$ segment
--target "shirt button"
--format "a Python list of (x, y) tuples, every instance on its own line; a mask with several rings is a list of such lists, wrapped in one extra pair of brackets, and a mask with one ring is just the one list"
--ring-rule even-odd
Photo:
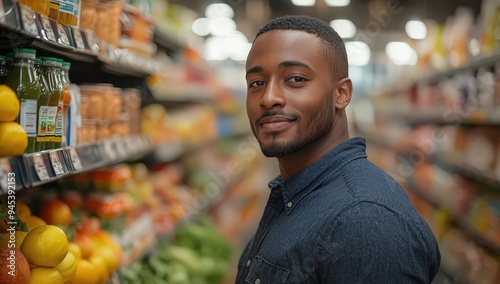
[(261, 280), (260, 279), (256, 279), (255, 282), (255, 284), (260, 284), (261, 282)]
[(287, 207), (290, 207), (288, 208), (292, 207), (293, 203), (292, 202), (288, 202), (287, 205)]
[(246, 265), (246, 267), (249, 267), (251, 263), (251, 260), (247, 260)]

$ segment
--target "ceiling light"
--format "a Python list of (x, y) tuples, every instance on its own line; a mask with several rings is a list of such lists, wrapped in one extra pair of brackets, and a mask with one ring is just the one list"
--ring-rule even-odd
[(337, 19), (339, 20), (334, 20), (330, 22), (330, 26), (338, 33), (340, 37), (345, 38), (351, 38), (355, 36), (356, 32), (356, 28), (354, 24), (349, 20), (345, 19)]
[(208, 18), (222, 18), (220, 17), (233, 18), (234, 16), (234, 11), (230, 5), (223, 3), (214, 3), (208, 5), (205, 11), (205, 16)]
[(348, 58), (349, 65), (358, 66), (364, 66), (369, 64), (370, 59), (371, 55), (371, 51), (369, 47), (365, 42), (357, 41), (353, 41), (349, 42), (346, 42), (345, 45)]
[(209, 34), (210, 32), (210, 19), (206, 18), (197, 18), (193, 23), (191, 28), (194, 33), (200, 36), (205, 36)]
[(211, 19), (209, 24), (210, 28), (210, 33), (213, 35), (223, 36), (233, 34), (236, 29), (236, 24), (233, 19), (227, 18), (218, 18), (214, 19)]
[(325, 0), (325, 2), (328, 6), (335, 7), (339, 7), (348, 6), (350, 4), (350, 0)]
[(415, 51), (411, 46), (404, 42), (389, 42), (386, 46), (385, 50), (387, 55), (392, 62), (397, 65), (417, 65), (418, 57)]
[(316, 1), (314, 0), (292, 0), (292, 4), (296, 6), (314, 6)]
[(427, 30), (426, 25), (422, 21), (416, 20), (412, 20), (407, 22), (405, 26), (405, 30), (408, 36), (413, 39), (425, 39), (427, 35)]

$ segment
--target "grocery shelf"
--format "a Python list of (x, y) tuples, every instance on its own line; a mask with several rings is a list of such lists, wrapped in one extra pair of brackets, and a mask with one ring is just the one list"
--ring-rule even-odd
[(176, 84), (170, 83), (168, 84), (160, 85), (155, 87), (151, 89), (154, 99), (158, 102), (165, 104), (175, 104), (198, 103), (215, 103), (215, 97), (214, 93), (210, 91), (208, 86), (200, 84), (181, 84), (183, 83)]
[(415, 182), (410, 181), (405, 183), (407, 189), (420, 198), (426, 201), (434, 207), (442, 209), (448, 212), (451, 219), (451, 223), (469, 237), (477, 244), (482, 247), (488, 250), (498, 256), (500, 256), (500, 246), (496, 244), (492, 241), (483, 236), (476, 230), (472, 226), (468, 224), (466, 220), (462, 217), (457, 216), (453, 214), (448, 210), (442, 206), (440, 201), (433, 198), (427, 194), (422, 191)]
[(491, 170), (486, 171), (463, 165), (460, 165), (458, 162), (442, 156), (432, 156), (431, 159), (433, 163), (443, 169), (452, 173), (458, 174), (470, 180), (490, 186), (500, 188), (500, 178), (496, 177), (493, 171)]
[(35, 187), (58, 180), (67, 175), (85, 172), (106, 166), (110, 166), (123, 161), (139, 159), (151, 150), (151, 146), (148, 138), (141, 135), (135, 135), (121, 138), (115, 138), (89, 144), (44, 151), (8, 158), (0, 159), (0, 180), (5, 181), (0, 186), (0, 190), (6, 193), (10, 185), (5, 183), (10, 173), (15, 173), (15, 190), (23, 188)]
[(153, 38), (153, 42), (159, 47), (166, 50), (168, 54), (178, 53), (179, 52), (183, 50), (184, 44), (174, 37), (165, 33), (161, 31), (156, 27), (154, 31)]

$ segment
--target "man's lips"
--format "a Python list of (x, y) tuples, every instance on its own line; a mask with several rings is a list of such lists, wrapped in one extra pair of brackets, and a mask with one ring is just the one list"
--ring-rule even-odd
[(296, 119), (286, 116), (274, 115), (276, 116), (267, 116), (259, 120), (259, 125), (263, 128), (273, 130), (281, 128), (286, 126), (295, 120)]

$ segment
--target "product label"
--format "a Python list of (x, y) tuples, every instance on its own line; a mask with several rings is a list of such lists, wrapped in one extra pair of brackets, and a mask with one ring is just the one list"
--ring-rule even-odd
[(37, 100), (22, 100), (20, 107), (20, 124), (26, 132), (28, 137), (36, 137), (37, 123)]
[(57, 23), (57, 29), (59, 37), (59, 43), (65, 45), (70, 46), (70, 43), (65, 29), (63, 25), (59, 23)]
[(41, 181), (48, 180), (50, 177), (48, 173), (47, 169), (45, 166), (44, 160), (42, 155), (40, 154), (34, 154), (33, 157), (33, 161), (35, 170), (38, 177)]
[(76, 46), (78, 50), (82, 50), (83, 51), (85, 50), (85, 46), (81, 33), (80, 29), (73, 27), (73, 34)]
[(38, 36), (38, 27), (36, 21), (36, 16), (35, 12), (31, 9), (27, 7), (21, 5), (21, 17), (23, 26), (23, 30), (27, 33), (36, 36)]
[(56, 128), (56, 133), (55, 133), (57, 142), (61, 142), (62, 140), (63, 121), (63, 104), (64, 103), (60, 102), (57, 108)]
[(56, 129), (57, 111), (58, 107), (47, 107), (47, 111), (46, 134), (48, 136), (52, 136), (45, 142), (50, 141), (55, 142), (54, 139), (56, 135)]
[(58, 153), (55, 151), (49, 153), (52, 166), (57, 177), (64, 174), (64, 170), (59, 157)]
[(39, 109), (38, 126), (37, 141), (40, 142), (46, 142), (44, 136), (46, 136), (47, 132), (47, 124), (48, 112), (49, 108), (46, 106), (40, 106)]
[(56, 38), (51, 26), (50, 21), (46, 16), (41, 15), (41, 17), (40, 18), (42, 23), (43, 29), (48, 40), (55, 42), (56, 42)]
[(81, 163), (81, 161), (77, 152), (76, 149), (72, 148), (69, 149), (70, 156), (74, 169), (78, 171), (83, 169), (83, 167)]

